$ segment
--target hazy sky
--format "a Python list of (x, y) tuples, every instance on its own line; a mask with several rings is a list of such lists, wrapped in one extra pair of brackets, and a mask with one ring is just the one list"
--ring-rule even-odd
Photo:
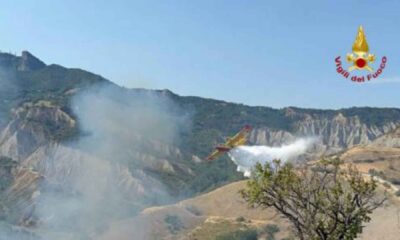
[[(47, 63), (55, 63), (69, 67), (77, 67), (97, 73), (123, 86), (169, 89), (181, 95), (193, 95), (249, 104), (278, 107), (291, 106), (325, 108), (337, 108), (353, 106), (363, 106), (400, 107), (400, 1), (344, 0), (327, 1), (209, 0), (146, 0), (142, 1), (64, 0), (7, 0), (0, 3), (0, 50), (19, 53), (25, 48)], [(364, 26), (371, 53), (375, 53), (378, 59), (384, 55), (388, 56), (388, 63), (382, 77), (369, 84), (356, 84), (343, 78), (336, 73), (334, 58), (340, 54), (343, 58), (350, 50), (360, 23)]]

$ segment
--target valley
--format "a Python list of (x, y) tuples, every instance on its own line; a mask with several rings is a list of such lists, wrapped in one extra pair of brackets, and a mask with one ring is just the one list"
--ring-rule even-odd
[[(20, 56), (0, 52), (0, 123), (0, 216), (6, 232), (14, 236), (16, 228), (18, 236), (14, 239), (28, 239), (33, 236), (45, 239), (78, 239), (129, 239), (134, 236), (138, 239), (177, 239), (204, 240), (240, 229), (254, 231), (264, 238), (275, 228), (277, 240), (288, 236), (288, 224), (275, 213), (269, 210), (249, 210), (237, 193), (245, 184), (244, 176), (236, 171), (236, 165), (226, 156), (217, 161), (207, 162), (203, 160), (214, 146), (246, 124), (254, 126), (249, 138), (250, 145), (282, 146), (303, 137), (317, 137), (317, 141), (300, 160), (310, 160), (329, 155), (337, 155), (346, 162), (357, 165), (364, 173), (375, 175), (396, 186), (400, 184), (400, 143), (399, 139), (400, 109), (392, 108), (353, 108), (334, 110), (304, 109), (295, 107), (276, 109), (268, 107), (250, 106), (211, 99), (178, 95), (168, 90), (129, 89), (121, 87), (98, 75), (79, 69), (72, 69), (53, 64), (48, 65), (26, 51)], [(365, 231), (381, 226), (387, 221), (388, 232), (396, 233), (393, 217), (397, 205), (395, 196), (392, 204), (376, 213), (378, 224), (374, 218)]]

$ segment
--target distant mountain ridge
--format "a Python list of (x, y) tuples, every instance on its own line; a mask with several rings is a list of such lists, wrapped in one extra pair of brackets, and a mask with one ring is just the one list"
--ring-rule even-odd
[[(278, 109), (267, 107), (254, 107), (198, 97), (183, 97), (166, 90), (157, 91), (142, 89), (135, 89), (129, 90), (121, 88), (101, 76), (78, 69), (70, 69), (57, 65), (47, 65), (27, 51), (23, 51), (22, 56), (17, 56), (5, 53), (0, 53), (0, 67), (4, 73), (0, 83), (5, 82), (12, 86), (5, 89), (0, 89), (0, 102), (4, 103), (0, 106), (0, 127), (12, 119), (11, 109), (17, 109), (23, 104), (30, 107), (34, 103), (41, 101), (47, 101), (74, 120), (74, 115), (70, 105), (70, 100), (77, 92), (96, 86), (106, 85), (121, 91), (144, 92), (153, 92), (167, 97), (183, 109), (191, 114), (191, 130), (181, 136), (181, 143), (178, 147), (181, 151), (183, 161), (191, 161), (195, 158), (204, 158), (214, 145), (238, 130), (245, 124), (251, 124), (254, 128), (250, 140), (250, 144), (279, 145), (290, 142), (299, 137), (310, 136), (317, 136), (321, 138), (320, 144), (315, 151), (322, 153), (333, 153), (355, 145), (368, 143), (387, 132), (394, 130), (400, 124), (400, 109), (390, 108), (354, 108), (335, 110), (304, 109), (293, 107)], [(206, 167), (194, 165), (212, 176), (217, 174), (221, 166), (224, 170), (228, 166), (229, 171), (234, 171), (235, 167), (226, 158), (212, 165), (216, 167), (215, 172)], [(212, 179), (218, 181), (229, 181), (231, 173), (221, 179)], [(62, 135), (58, 134), (57, 141), (63, 141), (62, 137), (71, 137), (67, 134)], [(79, 131), (70, 130), (79, 135)], [(1, 119), (2, 115), (7, 117)], [(197, 189), (201, 191), (206, 189)], [(210, 182), (210, 186), (214, 185)]]
[(68, 69), (55, 64), (47, 65), (27, 51), (23, 51), (21, 57), (7, 53), (0, 53), (0, 103), (0, 127), (4, 125), (10, 118), (10, 110), (19, 106), (23, 103), (36, 101), (44, 99), (53, 101), (62, 106), (66, 106), (68, 99), (68, 90), (83, 87), (88, 87), (94, 84), (109, 83), (109, 81), (98, 75), (79, 69)]
[[(47, 101), (73, 119), (74, 115), (70, 105), (70, 100), (76, 92), (96, 86), (108, 85), (120, 91), (151, 92), (165, 96), (191, 114), (191, 130), (181, 136), (181, 143), (178, 147), (181, 151), (183, 161), (192, 161), (192, 159), (204, 158), (214, 145), (238, 130), (245, 124), (251, 124), (254, 128), (250, 140), (250, 144), (279, 145), (290, 142), (299, 137), (310, 136), (319, 136), (321, 140), (315, 151), (321, 153), (333, 153), (355, 145), (368, 143), (380, 136), (395, 129), (400, 124), (400, 109), (392, 108), (352, 108), (336, 110), (303, 109), (294, 107), (275, 109), (268, 107), (254, 107), (222, 101), (197, 97), (183, 97), (175, 94), (168, 90), (157, 90), (135, 89), (129, 90), (121, 88), (101, 76), (78, 69), (70, 69), (57, 65), (47, 65), (27, 51), (23, 51), (22, 56), (17, 56), (5, 53), (0, 53), (0, 67), (5, 74), (0, 75), (6, 78), (7, 84), (12, 86), (5, 89), (0, 89), (0, 102), (4, 103), (0, 107), (0, 126), (5, 124), (12, 119), (11, 109), (17, 109), (23, 104), (30, 106), (39, 101)], [(212, 181), (220, 182), (231, 181), (232, 172), (218, 180), (211, 176), (217, 175), (221, 168), (236, 171), (232, 163), (225, 158), (212, 165), (215, 169), (194, 165), (198, 170), (211, 177)], [(67, 134), (61, 135), (57, 134), (57, 141), (63, 141), (62, 137), (71, 137)], [(204, 191), (206, 185), (213, 186), (211, 181), (195, 191)], [(79, 132), (71, 129), (71, 133), (79, 134)], [(195, 182), (192, 188), (196, 188), (199, 184)], [(1, 119), (2, 114), (7, 118)], [(4, 78), (0, 83), (5, 82)], [(235, 180), (240, 175), (236, 175)]]
[[(250, 144), (270, 145), (275, 146), (291, 142), (300, 137), (316, 136), (320, 139), (311, 151), (315, 156), (339, 152), (353, 146), (368, 144), (378, 139), (381, 145), (392, 140), (385, 140), (385, 134), (393, 131), (400, 126), (400, 109), (392, 108), (352, 108), (336, 110), (303, 109), (294, 107), (275, 109), (267, 107), (255, 107), (198, 97), (183, 97), (166, 90), (125, 89), (98, 75), (79, 69), (71, 69), (56, 65), (47, 65), (25, 50), (21, 56), (0, 53), (0, 102), (0, 179), (5, 179), (0, 192), (0, 211), (3, 206), (1, 202), (16, 203), (14, 207), (7, 206), (9, 214), (5, 218), (15, 224), (26, 225), (35, 221), (32, 207), (43, 183), (60, 188), (60, 192), (69, 192), (68, 179), (69, 175), (85, 175), (78, 168), (87, 161), (92, 162), (100, 161), (109, 156), (96, 156), (70, 145), (71, 139), (79, 139), (86, 134), (80, 127), (80, 122), (71, 106), (71, 99), (81, 92), (106, 86), (122, 96), (148, 94), (160, 96), (171, 101), (190, 117), (190, 129), (180, 133), (178, 142), (170, 144), (141, 135), (131, 129), (112, 129), (120, 133), (130, 133), (123, 152), (116, 153), (124, 160), (112, 165), (112, 170), (116, 175), (115, 183), (127, 199), (135, 199), (124, 203), (137, 211), (149, 206), (163, 204), (177, 199), (166, 199), (167, 195), (183, 198), (209, 191), (222, 185), (244, 178), (236, 172), (236, 167), (226, 156), (216, 161), (207, 163), (202, 161), (216, 144), (237, 131), (247, 123), (254, 127), (250, 137)], [(110, 136), (110, 142), (119, 135)], [(24, 196), (16, 201), (17, 196)]]

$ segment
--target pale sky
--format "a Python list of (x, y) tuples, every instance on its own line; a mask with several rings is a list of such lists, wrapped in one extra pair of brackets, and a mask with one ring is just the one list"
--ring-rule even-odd
[[(120, 85), (131, 88), (140, 87), (155, 89), (169, 89), (180, 95), (192, 95), (254, 105), (278, 107), (293, 106), (319, 108), (338, 108), (359, 106), (400, 107), (400, 58), (400, 1), (359, 1), (339, 0), (331, 1), (203, 0), (148, 0), (140, 1), (116, 0), (112, 1), (94, 0), (79, 1), (75, 0), (7, 0), (0, 3), (0, 50), (19, 53), (23, 50), (28, 50), (48, 64), (55, 63), (68, 67), (77, 67), (99, 74)], [(379, 59), (384, 55), (388, 57), (387, 67), (379, 79), (367, 84), (356, 84), (339, 76), (336, 72), (334, 58), (340, 55), (344, 58), (350, 51), (359, 25), (364, 26), (371, 52)]]

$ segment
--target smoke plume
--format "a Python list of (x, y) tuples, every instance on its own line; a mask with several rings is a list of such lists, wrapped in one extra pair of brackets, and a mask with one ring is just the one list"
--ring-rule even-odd
[(42, 190), (40, 201), (36, 209), (39, 219), (43, 219), (43, 237), (47, 240), (54, 239), (54, 233), (69, 233), (57, 235), (57, 239), (95, 239), (105, 231), (110, 224), (121, 219), (132, 217), (139, 211), (147, 206), (169, 203), (175, 199), (169, 193), (162, 181), (145, 172), (145, 169), (153, 169), (162, 165), (164, 160), (174, 157), (174, 146), (178, 141), (180, 132), (187, 126), (187, 117), (174, 103), (167, 95), (146, 91), (134, 91), (110, 86), (94, 87), (78, 94), (73, 98), (71, 105), (83, 136), (65, 146), (52, 146), (46, 153), (46, 158), (42, 172), (47, 178), (48, 184)]
[(275, 159), (279, 159), (282, 161), (286, 161), (293, 160), (303, 154), (316, 142), (316, 138), (301, 138), (291, 144), (283, 145), (280, 147), (256, 146), (240, 146), (231, 150), (228, 154), (233, 162), (237, 165), (237, 171), (241, 172), (247, 177), (251, 177), (251, 172), (254, 166), (258, 163), (264, 164), (271, 161)]

